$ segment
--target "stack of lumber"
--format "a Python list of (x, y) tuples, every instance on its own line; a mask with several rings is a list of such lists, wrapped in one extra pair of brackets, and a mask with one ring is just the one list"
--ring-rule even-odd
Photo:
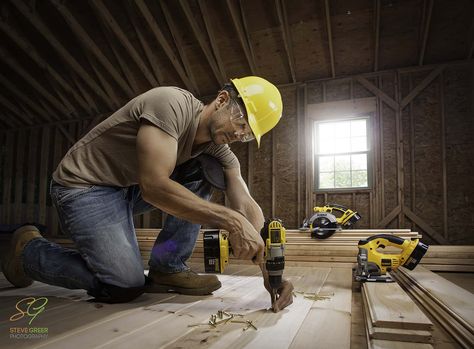
[(431, 344), (433, 341), (432, 332), (434, 328), (433, 324), (424, 314), (399, 285), (395, 283), (388, 283), (366, 282), (362, 286), (363, 313), (365, 318), (368, 347), (371, 348), (432, 348)]
[(442, 327), (464, 348), (474, 348), (474, 294), (464, 289), (421, 266), (419, 266), (412, 271), (401, 268), (391, 274), (407, 291), (433, 318), (437, 320)]
[[(375, 234), (390, 234), (399, 236), (403, 238), (421, 238), (421, 235), (408, 229), (378, 230), (358, 230), (352, 229), (336, 233), (328, 239), (322, 240), (312, 239), (309, 233), (304, 233), (297, 230), (288, 230), (285, 257), (287, 264), (293, 266), (347, 267), (351, 268), (355, 262), (358, 251), (357, 244), (359, 240), (366, 238)], [(431, 270), (436, 271), (453, 271), (474, 272), (474, 246), (438, 246), (434, 245), (429, 248), (421, 263)], [(139, 245), (144, 265), (147, 265), (155, 240), (161, 229), (136, 229), (137, 240)], [(203, 252), (202, 231), (198, 238), (197, 243), (190, 261), (203, 263)], [(51, 239), (66, 247), (74, 247), (72, 241), (68, 239)], [(245, 261), (237, 261), (231, 255), (231, 263), (248, 263)], [(391, 249), (387, 248), (386, 252), (392, 252), (397, 253), (398, 249)]]
[[(310, 234), (294, 230), (286, 230), (286, 242), (285, 261), (288, 265), (295, 266), (345, 267), (350, 269), (356, 261), (357, 252), (358, 252), (357, 244), (359, 240), (364, 239), (375, 234), (387, 234), (396, 235), (405, 238), (417, 238), (422, 237), (416, 232), (412, 232), (408, 229), (366, 230), (357, 230), (353, 229), (335, 233), (334, 235), (327, 239), (321, 240), (311, 238)], [(148, 261), (155, 238), (160, 231), (157, 229), (136, 229), (137, 238), (139, 243), (144, 263)], [(203, 262), (204, 257), (202, 233), (206, 230), (202, 230), (199, 236), (192, 256), (190, 261), (195, 262)], [(236, 263), (237, 261), (232, 255), (230, 263)], [(243, 261), (239, 260), (238, 263), (252, 263), (249, 261)]]

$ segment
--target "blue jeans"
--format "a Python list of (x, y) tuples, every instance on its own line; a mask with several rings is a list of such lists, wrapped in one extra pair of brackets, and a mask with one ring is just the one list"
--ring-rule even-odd
[[(90, 295), (105, 301), (112, 294), (121, 294), (123, 289), (130, 289), (135, 295), (127, 300), (133, 299), (144, 291), (145, 278), (142, 260), (134, 229), (133, 215), (144, 213), (155, 208), (143, 200), (138, 185), (127, 187), (92, 186), (85, 188), (76, 188), (64, 187), (52, 181), (50, 191), (52, 201), (58, 212), (61, 229), (73, 239), (78, 251), (66, 248), (42, 238), (33, 239), (25, 247), (23, 253), (23, 263), (26, 274), (38, 281), (71, 289), (86, 289)], [(186, 261), (191, 255), (201, 226), (168, 215), (163, 228), (156, 240), (148, 263), (151, 269), (163, 272), (178, 272), (187, 270)], [(193, 178), (181, 178), (181, 184), (202, 198), (209, 201), (211, 194), (211, 185), (194, 174)]]

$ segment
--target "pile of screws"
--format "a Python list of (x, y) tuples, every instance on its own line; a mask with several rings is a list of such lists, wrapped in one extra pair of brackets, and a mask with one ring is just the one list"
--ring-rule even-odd
[(327, 300), (334, 296), (334, 293), (328, 294), (312, 293), (308, 293), (300, 291), (294, 291), (293, 293), (294, 297), (296, 297), (296, 293), (301, 294), (302, 294), (305, 299), (313, 300), (314, 301), (323, 300)]
[[(215, 314), (211, 314), (210, 318), (207, 324), (202, 323), (198, 324), (191, 324), (187, 327), (193, 327), (197, 326), (208, 325), (214, 328), (221, 324), (227, 324), (228, 322), (235, 323), (239, 323), (246, 324), (246, 327), (243, 328), (243, 332), (250, 328), (257, 330), (257, 327), (253, 323), (253, 321), (244, 319), (244, 314), (231, 313), (221, 310), (220, 310)], [(239, 318), (240, 316), (241, 320), (234, 319)]]

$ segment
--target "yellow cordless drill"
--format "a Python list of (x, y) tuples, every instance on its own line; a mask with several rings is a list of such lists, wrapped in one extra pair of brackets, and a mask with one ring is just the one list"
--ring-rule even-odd
[[(277, 291), (282, 282), (282, 276), (285, 264), (284, 253), (286, 238), (285, 230), (280, 219), (267, 219), (260, 233), (265, 243), (265, 263), (269, 278), (269, 283), (272, 290), (272, 304), (276, 297)], [(203, 238), (204, 254), (205, 272), (218, 273), (222, 273), (227, 265), (229, 260), (229, 250), (231, 250), (227, 235), (218, 230), (209, 230), (204, 232)]]

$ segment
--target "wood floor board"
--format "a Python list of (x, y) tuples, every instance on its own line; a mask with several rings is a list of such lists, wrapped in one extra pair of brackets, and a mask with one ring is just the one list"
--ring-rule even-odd
[[(240, 283), (244, 283), (248, 281), (248, 276), (236, 276), (231, 278), (227, 281), (227, 285), (218, 290), (211, 296), (188, 296), (173, 294), (145, 294), (136, 299), (137, 304), (128, 303), (126, 310), (118, 311), (101, 319), (91, 318), (89, 322), (85, 322), (82, 326), (78, 325), (74, 326), (68, 331), (61, 336), (55, 336), (50, 343), (45, 342), (44, 345), (50, 348), (62, 348), (63, 344), (66, 342), (73, 347), (83, 347), (90, 348), (102, 345), (108, 341), (134, 331), (158, 319), (169, 320), (174, 313), (181, 311), (207, 298), (218, 298), (220, 294)], [(113, 306), (119, 306), (119, 304)]]
[(374, 327), (398, 328), (416, 330), (426, 330), (431, 331), (433, 328), (433, 324), (403, 290), (397, 283), (387, 283), (367, 282), (362, 285), (363, 295), (367, 301), (371, 319)]
[[(305, 319), (290, 346), (291, 349), (306, 348), (311, 348), (316, 342), (320, 348), (350, 348), (351, 333), (352, 273), (352, 269), (344, 269), (334, 268), (331, 271), (322, 288), (320, 293), (324, 295), (333, 294), (330, 299), (324, 300), (314, 301)], [(335, 324), (337, 324), (337, 331), (334, 331)]]

